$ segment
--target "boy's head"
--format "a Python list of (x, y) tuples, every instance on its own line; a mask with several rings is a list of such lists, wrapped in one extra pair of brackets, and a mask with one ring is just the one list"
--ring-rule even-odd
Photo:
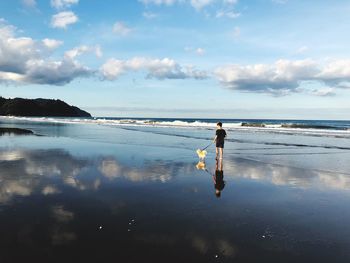
[(216, 188), (215, 194), (217, 198), (220, 198), (221, 196), (221, 191), (217, 189)]
[(219, 122), (217, 123), (217, 127), (218, 127), (222, 128), (222, 124), (223, 123)]

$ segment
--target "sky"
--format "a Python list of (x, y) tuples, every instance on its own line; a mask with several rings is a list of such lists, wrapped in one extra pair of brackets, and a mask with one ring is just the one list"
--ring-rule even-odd
[(5, 0), (0, 2), (0, 96), (11, 98), (15, 97), (60, 99), (86, 110), (94, 116), (137, 117), (216, 118), (338, 119), (350, 119), (350, 24), (350, 1), (343, 0), (117, 0)]

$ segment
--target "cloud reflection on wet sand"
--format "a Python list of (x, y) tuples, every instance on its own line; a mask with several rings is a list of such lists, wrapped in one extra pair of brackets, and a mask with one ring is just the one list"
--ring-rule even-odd
[(283, 186), (289, 186), (303, 188), (324, 188), (331, 189), (350, 190), (350, 174), (333, 173), (329, 172), (292, 167), (278, 165), (239, 158), (233, 158), (224, 161), (225, 178), (230, 177), (233, 179), (237, 179), (242, 178), (251, 180), (269, 182), (274, 185)]

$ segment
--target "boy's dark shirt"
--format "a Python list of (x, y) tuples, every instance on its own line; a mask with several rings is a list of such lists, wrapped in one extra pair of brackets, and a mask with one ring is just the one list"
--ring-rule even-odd
[(220, 142), (224, 142), (224, 139), (226, 135), (226, 131), (223, 129), (217, 129), (216, 132), (216, 137), (217, 135), (216, 141), (222, 143)]

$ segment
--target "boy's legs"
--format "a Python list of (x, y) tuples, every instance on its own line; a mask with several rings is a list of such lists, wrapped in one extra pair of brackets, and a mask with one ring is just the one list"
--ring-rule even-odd
[(220, 152), (220, 159), (223, 159), (223, 148), (219, 148)]
[(220, 148), (216, 147), (216, 159), (218, 159), (219, 149)]

